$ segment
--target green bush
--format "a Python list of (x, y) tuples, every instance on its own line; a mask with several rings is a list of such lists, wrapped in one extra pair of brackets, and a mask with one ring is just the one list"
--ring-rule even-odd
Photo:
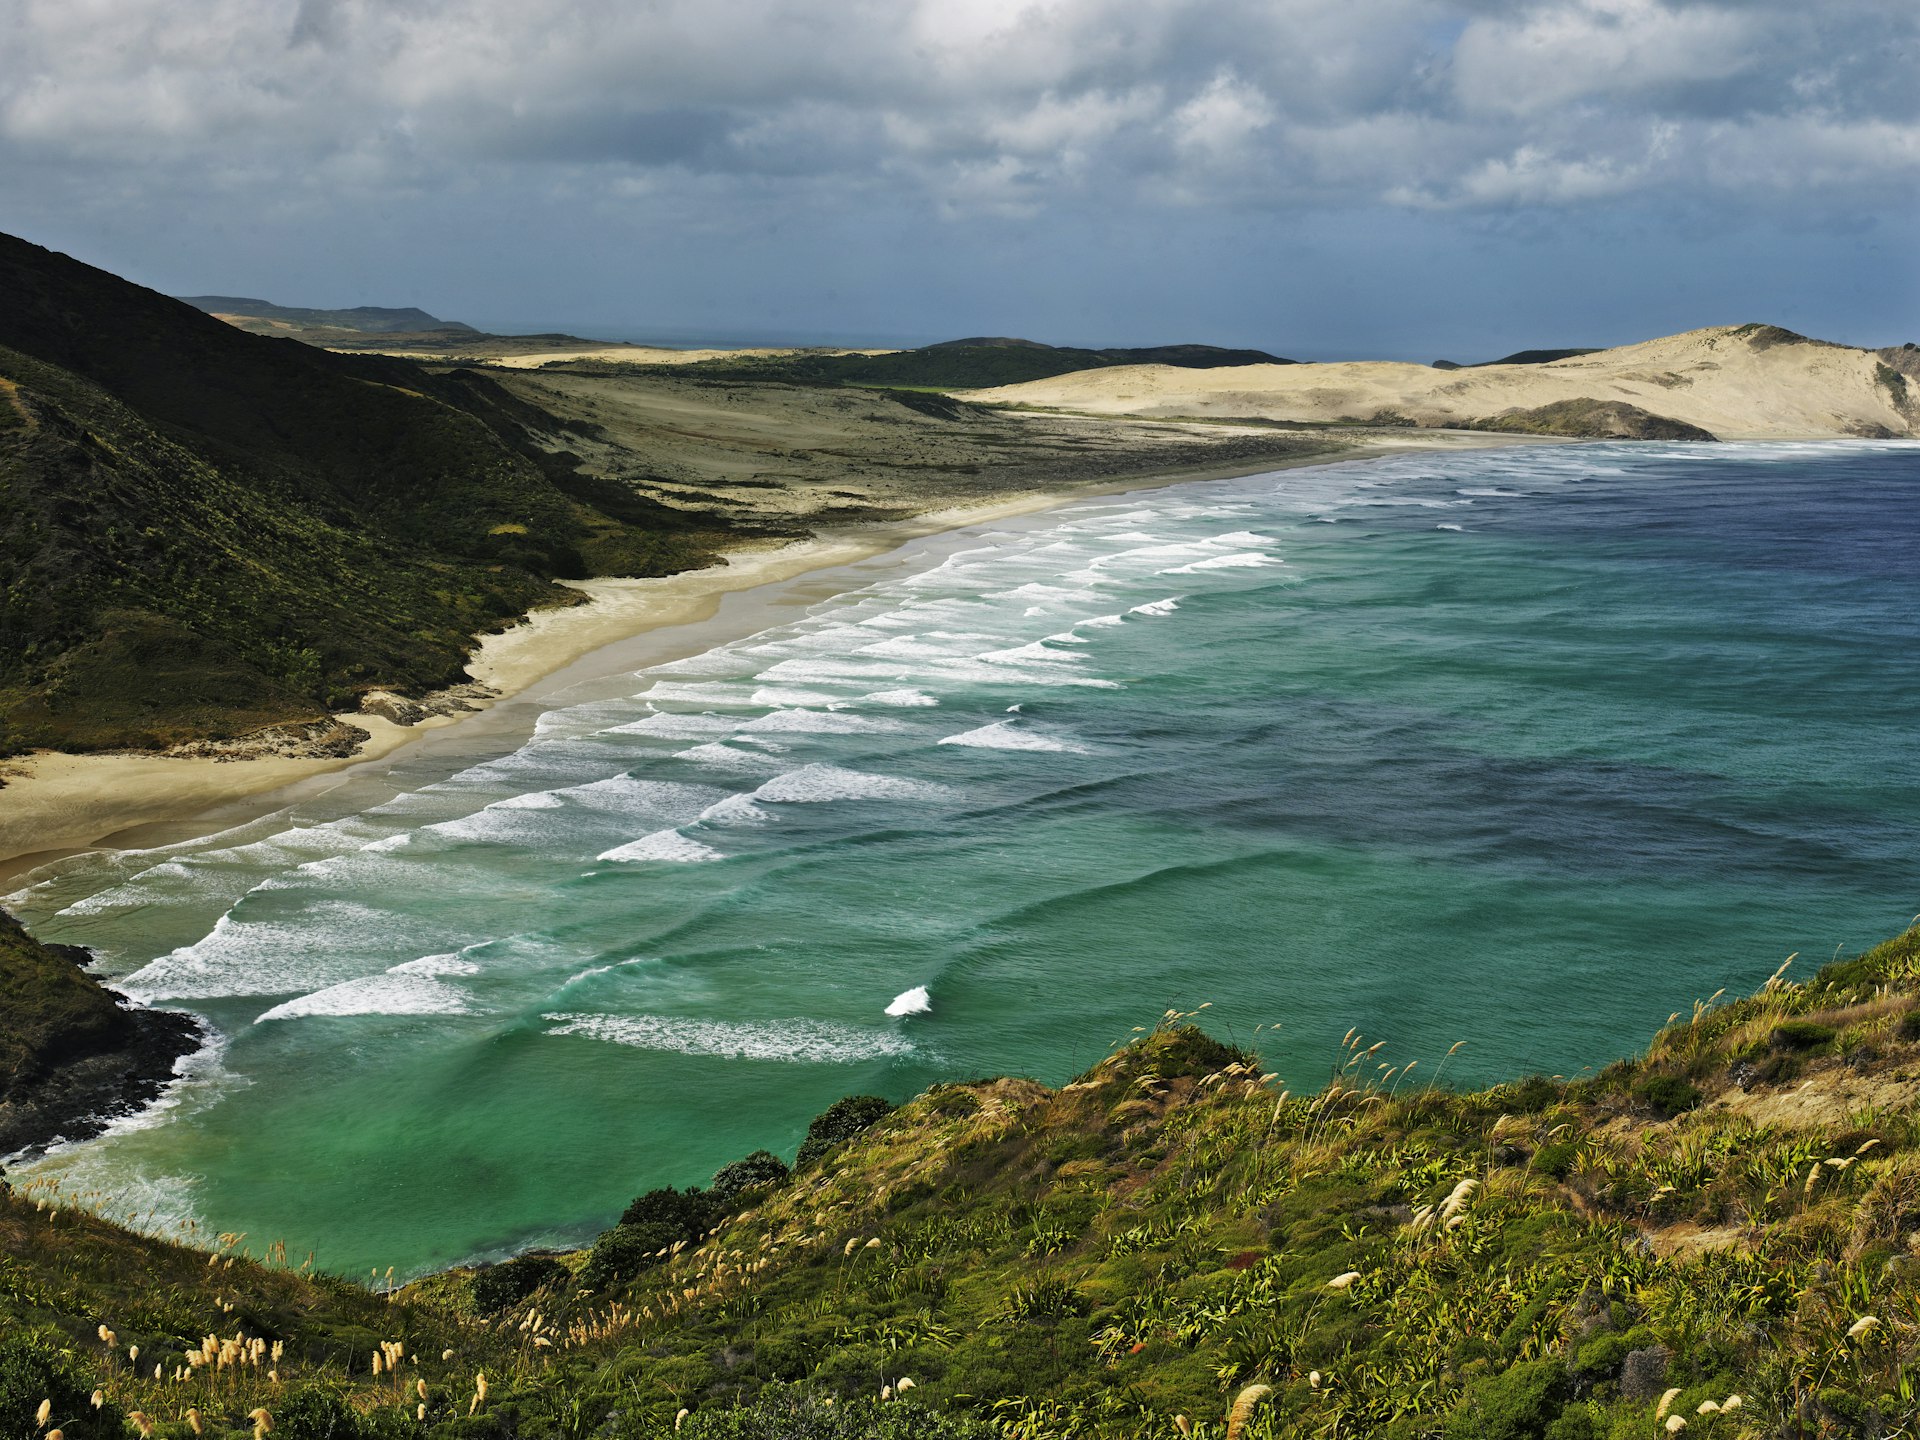
[(1668, 1118), (1696, 1108), (1704, 1097), (1698, 1088), (1676, 1076), (1656, 1075), (1648, 1078), (1635, 1087), (1634, 1094), (1641, 1103), (1662, 1118)]
[(95, 1412), (84, 1384), (74, 1375), (63, 1356), (26, 1335), (0, 1336), (0, 1440), (39, 1440), (44, 1430), (36, 1421), (36, 1413), (43, 1400), (51, 1403), (47, 1428), (61, 1428), (73, 1440), (117, 1440), (123, 1427), (118, 1410), (110, 1406)]
[(696, 1187), (681, 1191), (665, 1187), (647, 1192), (633, 1200), (622, 1214), (619, 1224), (623, 1226), (658, 1226), (673, 1230), (673, 1238), (692, 1243), (705, 1235), (719, 1215), (712, 1196)]
[(483, 1313), (493, 1313), (510, 1307), (547, 1285), (565, 1279), (567, 1268), (548, 1255), (525, 1255), (476, 1271), (469, 1282), (475, 1308)]
[(1819, 1049), (1831, 1044), (1835, 1039), (1836, 1031), (1831, 1027), (1810, 1021), (1789, 1021), (1776, 1025), (1769, 1040), (1776, 1048), (1799, 1051), (1810, 1051)]
[(1560, 1364), (1550, 1359), (1519, 1364), (1472, 1387), (1448, 1418), (1445, 1433), (1448, 1440), (1545, 1440), (1549, 1426), (1559, 1419), (1568, 1393), (1568, 1377)]
[(786, 1163), (764, 1148), (723, 1167), (713, 1177), (709, 1193), (715, 1201), (730, 1202), (741, 1192), (765, 1186), (784, 1184), (790, 1178), (791, 1170)]
[(679, 1430), (682, 1440), (996, 1440), (998, 1431), (971, 1416), (945, 1414), (922, 1406), (910, 1398), (883, 1402), (873, 1399), (830, 1402), (827, 1398), (784, 1386), (771, 1386), (749, 1403), (731, 1407), (702, 1409), (689, 1416)]
[(819, 1160), (829, 1149), (869, 1128), (890, 1113), (895, 1107), (882, 1097), (868, 1095), (845, 1096), (812, 1121), (798, 1153), (796, 1167), (803, 1168)]
[(1624, 1334), (1609, 1333), (1598, 1336), (1579, 1348), (1573, 1368), (1593, 1379), (1613, 1378), (1618, 1375), (1627, 1355), (1635, 1346)]
[(1578, 1144), (1572, 1141), (1558, 1141), (1542, 1146), (1531, 1159), (1530, 1168), (1557, 1180), (1563, 1180), (1571, 1172), (1578, 1153)]
[(293, 1393), (273, 1409), (274, 1433), (282, 1440), (363, 1440), (365, 1429), (358, 1414), (335, 1392), (316, 1386), (308, 1386)]
[(622, 1223), (603, 1233), (596, 1239), (580, 1277), (584, 1284), (597, 1288), (626, 1280), (662, 1262), (660, 1253), (684, 1237), (673, 1227), (656, 1224), (629, 1225)]

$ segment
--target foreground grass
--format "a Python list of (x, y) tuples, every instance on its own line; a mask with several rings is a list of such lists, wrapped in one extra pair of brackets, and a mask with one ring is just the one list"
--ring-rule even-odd
[(1466, 1095), (1431, 1086), (1363, 1037), (1347, 1037), (1331, 1084), (1301, 1095), (1176, 1015), (1057, 1093), (1017, 1079), (938, 1088), (881, 1118), (783, 1181), (682, 1207), (698, 1227), (670, 1240), (673, 1207), (652, 1196), (622, 1233), (646, 1243), (432, 1278), (389, 1295), (242, 1253), (240, 1236), (206, 1253), (136, 1237), (88, 1214), (13, 1196), (0, 1221), (0, 1438), (44, 1435), (32, 1412), (44, 1397), (63, 1436), (263, 1431), (302, 1440), (386, 1436), (786, 1436), (1367, 1436), (1404, 1437), (1910, 1436), (1916, 1433), (1913, 1361), (1920, 1332), (1920, 1127), (1911, 1104), (1920, 1070), (1920, 929), (1797, 985), (1778, 975), (1758, 996), (1676, 1017), (1643, 1058), (1570, 1085), (1538, 1077)]

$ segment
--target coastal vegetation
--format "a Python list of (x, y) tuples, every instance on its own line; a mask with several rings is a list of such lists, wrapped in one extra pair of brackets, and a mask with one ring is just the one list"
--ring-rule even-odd
[(0, 508), (0, 753), (41, 746), (80, 750), (161, 745), (316, 719), (376, 688), (413, 693), (460, 682), (474, 632), (502, 627), (531, 607), (577, 599), (551, 581), (590, 574), (656, 575), (701, 562), (729, 529), (723, 522), (594, 481), (529, 437), (544, 417), (475, 374), (435, 376), (402, 360), (341, 355), (242, 333), (188, 306), (20, 240), (0, 236)]
[(710, 1190), (648, 1192), (592, 1248), (398, 1283), (327, 1275), (263, 1237), (137, 1234), (109, 1199), (24, 1185), (0, 1202), (0, 1430), (11, 1438), (272, 1434), (297, 1440), (397, 1437), (778, 1436), (1375, 1436), (1463, 1440), (1638, 1440), (1642, 1437), (1904, 1436), (1914, 1434), (1920, 1229), (1920, 927), (1797, 984), (1784, 965), (1750, 998), (1701, 1000), (1673, 1019), (1642, 1056), (1573, 1080), (1534, 1075), (1466, 1094), (1446, 1087), (1446, 1057), (1414, 1059), (1352, 1032), (1332, 1046), (1324, 1081), (1267, 1073), (1258, 1058), (1173, 1012), (1059, 1091), (1011, 1078), (939, 1086), (899, 1106), (857, 1096), (823, 1115), (796, 1165), (759, 1154), (723, 1170)]

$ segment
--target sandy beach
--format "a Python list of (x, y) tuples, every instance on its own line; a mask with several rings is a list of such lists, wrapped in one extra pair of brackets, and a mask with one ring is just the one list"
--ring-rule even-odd
[[(477, 712), (516, 695), (607, 645), (711, 618), (725, 597), (857, 562), (928, 536), (1036, 512), (1085, 497), (1425, 450), (1456, 450), (1553, 441), (1460, 433), (1410, 432), (1369, 435), (1367, 444), (1290, 459), (1170, 467), (1151, 475), (1015, 494), (927, 511), (908, 519), (839, 527), (797, 543), (730, 550), (723, 565), (652, 579), (597, 579), (565, 583), (587, 597), (585, 603), (536, 611), (515, 628), (481, 637), (467, 669), (475, 682), (497, 693), (471, 707)], [(351, 756), (220, 758), (142, 753), (78, 755), (42, 751), (0, 763), (0, 880), (79, 850), (168, 843), (197, 832), (196, 818), (246, 802), (258, 813), (272, 808), (281, 791), (385, 759), (408, 744), (471, 719), (473, 714), (438, 715), (408, 726), (365, 712), (339, 716), (369, 735)], [(134, 833), (164, 825), (165, 835)]]

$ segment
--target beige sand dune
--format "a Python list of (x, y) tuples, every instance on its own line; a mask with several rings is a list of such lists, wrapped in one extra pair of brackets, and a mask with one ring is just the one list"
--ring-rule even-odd
[(1541, 365), (1505, 365), (1446, 371), (1413, 364), (1364, 362), (1201, 369), (1141, 366), (1097, 370), (971, 393), (969, 399), (1103, 415), (1404, 423), (1427, 427), (1471, 425), (1510, 413), (1581, 401), (1628, 407), (1702, 429), (1723, 440), (1920, 435), (1920, 385), (1899, 376), (1871, 352), (1807, 339), (1774, 327), (1742, 326), (1704, 329)]

